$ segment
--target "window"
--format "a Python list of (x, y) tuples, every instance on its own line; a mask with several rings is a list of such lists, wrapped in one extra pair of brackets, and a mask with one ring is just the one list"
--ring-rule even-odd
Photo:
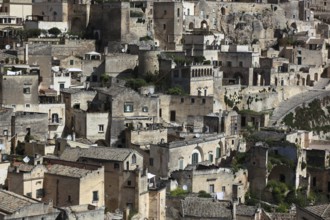
[(191, 103), (194, 103), (195, 101), (195, 99), (193, 98), (191, 98)]
[(23, 89), (23, 93), (26, 94), (30, 94), (30, 87), (24, 87)]
[(241, 60), (239, 63), (239, 67), (243, 67), (243, 62)]
[(213, 154), (210, 153), (209, 156), (209, 160), (212, 164), (213, 160)]
[(70, 60), (70, 65), (74, 65), (74, 60)]
[(152, 166), (153, 166), (154, 162), (153, 158), (149, 158), (149, 165)]
[(142, 112), (148, 112), (148, 107), (147, 106), (143, 106), (142, 108)]
[(312, 180), (313, 184), (312, 182), (314, 188), (316, 185), (316, 177), (313, 177), (313, 182)]
[(25, 104), (26, 109), (27, 108), (30, 108), (30, 104)]
[(228, 61), (227, 64), (228, 67), (231, 67), (232, 64), (231, 61)]
[(163, 24), (163, 30), (166, 30), (166, 24)]
[(119, 169), (120, 168), (119, 163), (114, 163), (114, 169)]
[(93, 201), (98, 201), (99, 199), (98, 191), (93, 191)]
[(183, 162), (184, 162), (182, 157), (181, 159), (180, 157), (179, 162), (179, 169), (182, 170), (184, 169)]
[(65, 88), (65, 83), (60, 83), (59, 86), (60, 90)]
[(99, 133), (103, 133), (104, 131), (104, 126), (105, 125), (102, 124), (98, 125), (99, 129)]
[(132, 164), (135, 164), (136, 162), (136, 155), (134, 153), (132, 156)]
[(164, 15), (168, 14), (167, 13), (166, 9), (165, 11), (164, 9)]
[(222, 192), (225, 192), (226, 190), (225, 186), (222, 186)]
[(206, 101), (203, 97), (202, 102), (203, 105), (204, 103), (205, 105)]
[(214, 193), (214, 184), (210, 184), (212, 185), (209, 185), (209, 191), (210, 193)]
[(184, 98), (181, 98), (181, 103), (184, 103)]
[(37, 189), (36, 192), (36, 198), (42, 198), (44, 195), (44, 190), (42, 189)]
[(180, 15), (180, 9), (178, 7), (177, 12), (177, 17), (181, 16)]
[(131, 186), (131, 181), (129, 179), (127, 182), (128, 187), (129, 186)]
[(8, 135), (8, 130), (3, 130), (3, 135), (6, 136)]
[(28, 197), (32, 197), (32, 193), (30, 192), (31, 193), (26, 193), (27, 198)]
[(53, 113), (55, 114), (52, 114), (52, 123), (59, 123), (59, 117), (57, 113)]
[(72, 196), (68, 195), (68, 202), (72, 202), (71, 197)]
[(193, 153), (192, 156), (192, 164), (194, 165), (198, 163), (198, 153)]
[(131, 102), (125, 102), (124, 105), (124, 112), (133, 112), (133, 103)]
[(220, 147), (217, 147), (216, 150), (216, 158), (220, 158), (221, 154), (221, 153), (220, 149), (221, 151)]

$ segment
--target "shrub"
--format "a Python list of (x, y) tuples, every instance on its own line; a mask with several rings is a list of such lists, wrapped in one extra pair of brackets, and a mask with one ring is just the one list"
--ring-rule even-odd
[(178, 197), (179, 196), (183, 196), (188, 194), (188, 191), (186, 190), (180, 189), (182, 188), (178, 188), (170, 192), (170, 195), (173, 196)]

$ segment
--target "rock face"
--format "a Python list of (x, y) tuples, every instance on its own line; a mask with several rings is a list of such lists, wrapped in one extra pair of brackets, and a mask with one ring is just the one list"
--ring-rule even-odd
[(249, 44), (256, 40), (263, 41), (267, 46), (272, 45), (274, 37), (274, 33), (276, 29), (281, 29), (286, 27), (286, 23), (283, 11), (278, 9), (276, 9), (280, 12), (276, 13), (269, 8), (265, 8), (252, 12), (247, 12), (238, 9), (236, 12), (230, 12), (226, 15), (222, 15), (220, 23), (220, 29), (233, 43), (238, 44)]

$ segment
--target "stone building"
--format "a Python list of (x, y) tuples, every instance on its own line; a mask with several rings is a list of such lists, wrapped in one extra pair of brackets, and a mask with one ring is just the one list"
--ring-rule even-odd
[(178, 50), (182, 44), (181, 39), (182, 41), (183, 21), (183, 2), (154, 2), (153, 14), (154, 16), (153, 21), (154, 19), (154, 29), (155, 39), (157, 43), (156, 46), (158, 46), (162, 49), (167, 50)]
[(206, 57), (204, 58), (212, 63), (210, 64), (217, 64), (218, 62), (218, 53), (220, 49), (221, 41), (224, 40), (224, 34), (219, 33), (215, 32), (210, 32), (209, 30), (201, 29), (193, 29), (195, 30), (190, 33), (188, 33), (183, 36), (184, 42), (183, 46), (183, 50), (186, 51), (186, 55), (189, 56), (201, 56)]
[[(249, 85), (253, 85), (253, 68), (256, 68), (260, 66), (259, 61), (260, 51), (256, 48), (252, 48), (246, 45), (222, 45), (221, 50), (218, 55), (218, 62), (219, 66), (221, 66), (220, 70), (223, 71), (223, 76), (224, 80), (223, 84), (234, 84)], [(267, 85), (267, 82), (262, 81), (262, 85)]]
[(47, 201), (52, 200), (56, 206), (60, 207), (63, 206), (67, 206), (87, 204), (92, 204), (100, 207), (104, 206), (104, 201), (105, 197), (104, 192), (105, 189), (104, 184), (104, 167), (99, 167), (96, 169), (81, 168), (56, 164), (52, 164), (44, 175), (44, 192), (43, 201)]
[(159, 95), (160, 102), (159, 117), (163, 119), (166, 122), (174, 122), (179, 124), (186, 123), (188, 116), (201, 116), (206, 115), (213, 112), (213, 97), (207, 96), (189, 96), (167, 95)]
[(8, 70), (6, 74), (0, 76), (0, 104), (5, 107), (16, 107), (16, 105), (24, 106), (24, 109), (28, 111), (33, 105), (38, 105), (39, 103), (38, 97), (39, 75), (39, 71), (33, 72), (29, 74), (25, 72), (29, 66), (24, 66), (24, 68), (15, 68), (15, 67), (10, 70)]
[(58, 209), (53, 207), (53, 202), (45, 203), (41, 203), (36, 200), (28, 198), (24, 196), (8, 191), (4, 190), (0, 190), (0, 208), (1, 210), (0, 215), (0, 219), (17, 219), (28, 218), (33, 219), (37, 218), (40, 219), (42, 218), (46, 220), (51, 220), (56, 219), (61, 216), (61, 211)]
[(111, 77), (115, 77), (120, 76), (126, 73), (132, 73), (136, 66), (137, 67), (139, 58), (137, 55), (133, 55), (122, 53), (118, 54), (108, 54), (105, 58), (105, 73)]
[(214, 166), (197, 165), (192, 167), (187, 167), (186, 169), (172, 172), (171, 177), (178, 181), (180, 187), (185, 185), (190, 193), (191, 192), (197, 193), (201, 191), (204, 191), (211, 194), (219, 200), (237, 201), (240, 203), (245, 203), (245, 193), (249, 190), (248, 177), (247, 170), (240, 169), (236, 172), (229, 168), (225, 168)]
[(10, 153), (12, 138), (12, 131), (11, 121), (13, 113), (13, 110), (10, 108), (0, 108), (0, 146), (1, 152), (2, 154), (7, 153), (9, 154)]
[[(147, 173), (143, 169), (143, 157), (136, 151), (131, 149), (119, 148), (94, 147), (87, 149), (65, 149), (60, 158), (64, 160), (75, 161), (92, 164), (103, 164), (105, 173), (104, 180), (105, 205), (112, 213), (118, 208), (123, 211), (127, 209), (131, 210), (135, 210), (142, 215), (147, 217), (149, 212), (149, 204), (148, 181)], [(159, 208), (166, 208), (164, 207), (158, 207)]]
[[(264, 135), (268, 135), (268, 139), (273, 140), (272, 146), (264, 145), (260, 142), (255, 146), (250, 149), (249, 154), (250, 161), (248, 165), (249, 176), (249, 180), (251, 185), (251, 191), (256, 192), (264, 189), (268, 181), (273, 180), (285, 183), (285, 184), (294, 186), (295, 189), (297, 189), (302, 186), (303, 186), (307, 179), (306, 156), (306, 152), (295, 145), (295, 144), (287, 142), (281, 142), (275, 138), (275, 134), (270, 132), (262, 134)], [(260, 135), (262, 135), (261, 131)], [(280, 135), (276, 137), (280, 137)]]
[(173, 87), (178, 86), (182, 88), (185, 92), (192, 96), (212, 96), (214, 93), (213, 89), (214, 85), (213, 77), (217, 74), (217, 69), (212, 66), (214, 65), (190, 65), (188, 66), (180, 66), (172, 69), (171, 78), (171, 84)]
[(98, 89), (97, 99), (91, 108), (92, 109), (99, 109), (99, 111), (105, 111), (111, 114), (109, 116), (108, 129), (103, 131), (107, 132), (106, 138), (107, 137), (106, 141), (112, 145), (123, 146), (125, 143), (124, 129), (132, 127), (137, 128), (146, 128), (151, 124), (159, 122), (159, 101), (158, 97), (148, 96), (143, 96), (131, 89), (124, 86), (117, 85), (113, 85), (108, 88), (102, 88)]
[(74, 111), (77, 110), (87, 111), (88, 107), (88, 102), (91, 102), (96, 96), (96, 91), (90, 90), (86, 90), (67, 88), (69, 89), (62, 89), (61, 92), (61, 98), (63, 102), (65, 105), (65, 133), (67, 134), (71, 134), (74, 130)]
[(36, 199), (41, 201), (44, 195), (44, 188), (43, 184), (44, 180), (44, 173), (47, 172), (47, 168), (43, 165), (40, 164), (35, 166), (27, 164), (19, 164), (21, 165), (9, 167), (8, 177), (8, 190), (21, 195)]
[(208, 161), (212, 164), (217, 164), (219, 159), (226, 156), (230, 151), (230, 146), (226, 146), (228, 150), (225, 155), (221, 153), (225, 151), (221, 147), (225, 145), (225, 138), (223, 134), (219, 134), (217, 135), (208, 135), (208, 136), (184, 140), (182, 141), (175, 141), (167, 143), (151, 144), (150, 147), (149, 171), (161, 177), (168, 178), (173, 171), (183, 169), (190, 164), (194, 165), (204, 161)]

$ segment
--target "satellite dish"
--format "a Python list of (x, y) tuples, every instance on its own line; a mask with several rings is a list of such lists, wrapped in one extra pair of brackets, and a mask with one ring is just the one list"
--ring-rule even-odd
[(184, 185), (183, 184), (182, 189), (186, 191), (188, 189), (187, 186), (188, 185)]
[(16, 44), (17, 47), (21, 47), (21, 44), (19, 43)]
[(27, 155), (26, 158), (25, 156), (23, 160), (26, 164), (27, 163), (31, 160), (30, 159)]
[(6, 45), (5, 48), (7, 50), (9, 50), (11, 48), (10, 45)]
[(122, 51), (123, 54), (125, 51), (124, 47), (121, 51)]

